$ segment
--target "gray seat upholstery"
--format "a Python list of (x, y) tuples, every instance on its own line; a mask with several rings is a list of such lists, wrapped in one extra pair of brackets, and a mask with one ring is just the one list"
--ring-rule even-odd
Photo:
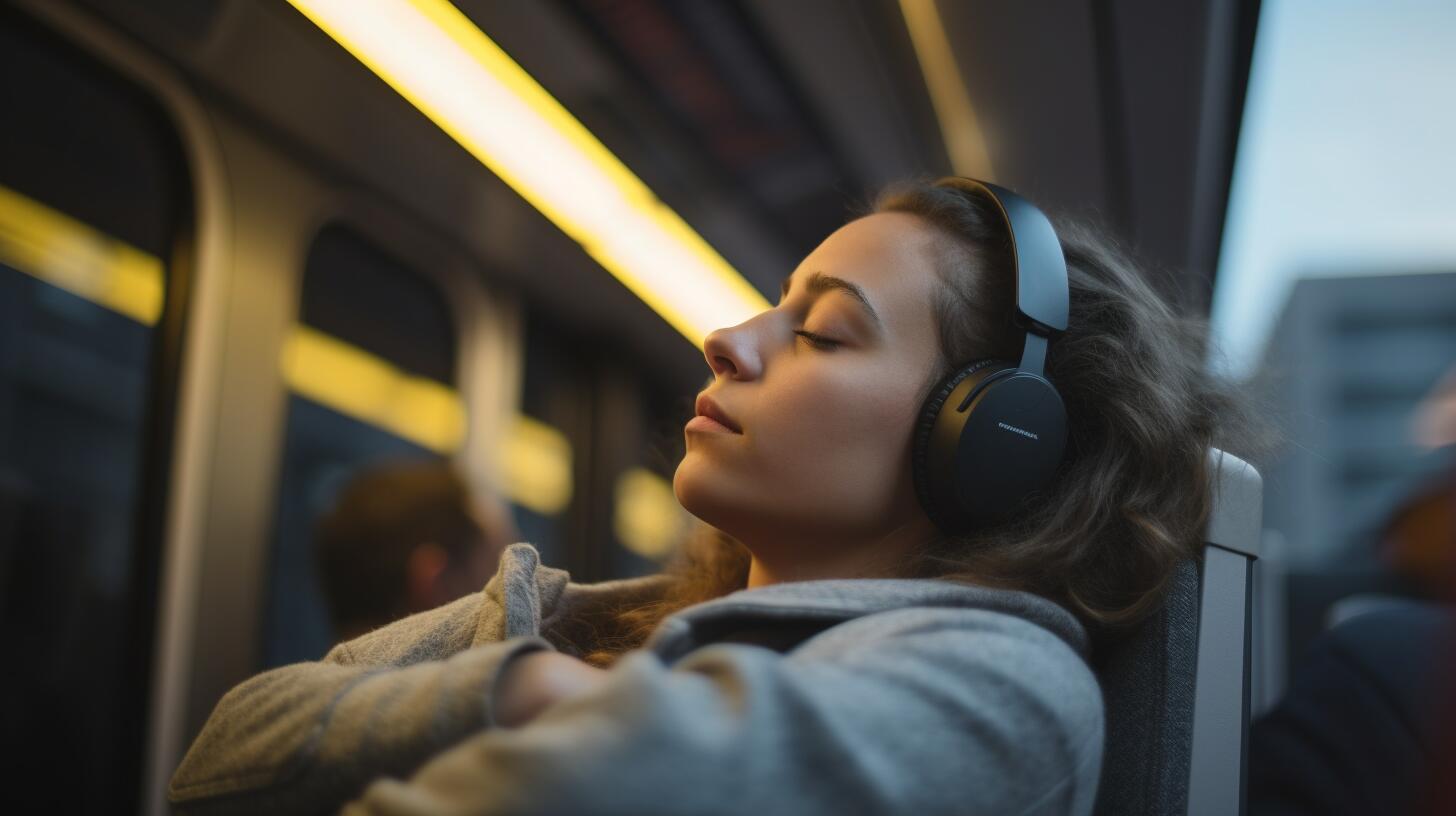
[(1256, 558), (1261, 525), (1262, 487), (1259, 473), (1244, 460), (1213, 449), (1208, 460), (1215, 481), (1215, 497), (1201, 563), (1186, 562), (1176, 570), (1165, 606), (1124, 639), (1100, 650), (1095, 661), (1107, 708), (1107, 737), (1102, 775), (1095, 812), (1099, 816), (1139, 816), (1146, 814), (1238, 814), (1244, 811), (1249, 702), (1252, 562)]

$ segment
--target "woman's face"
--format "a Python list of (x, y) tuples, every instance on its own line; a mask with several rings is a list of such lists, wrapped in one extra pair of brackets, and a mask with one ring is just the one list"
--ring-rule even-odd
[(705, 341), (705, 356), (715, 378), (703, 393), (741, 432), (710, 428), (700, 416), (685, 428), (686, 453), (674, 476), (674, 493), (688, 511), (754, 549), (790, 544), (795, 548), (873, 543), (929, 524), (914, 497), (909, 464), (911, 437), (921, 392), (939, 361), (938, 336), (932, 308), (937, 243), (933, 231), (913, 215), (881, 212), (853, 221), (826, 238), (788, 278), (779, 304), (741, 324), (712, 332)]

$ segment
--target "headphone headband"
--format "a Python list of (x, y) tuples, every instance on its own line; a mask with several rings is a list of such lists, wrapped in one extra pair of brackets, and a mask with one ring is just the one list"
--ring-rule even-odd
[(952, 177), (965, 186), (980, 192), (994, 204), (1002, 215), (1011, 237), (1011, 249), (1016, 279), (1016, 323), (1028, 331), (1020, 369), (1039, 375), (1043, 374), (1047, 341), (1066, 330), (1068, 323), (1068, 284), (1065, 260), (1061, 245), (1049, 220), (1037, 207), (1014, 192), (994, 184), (964, 177)]

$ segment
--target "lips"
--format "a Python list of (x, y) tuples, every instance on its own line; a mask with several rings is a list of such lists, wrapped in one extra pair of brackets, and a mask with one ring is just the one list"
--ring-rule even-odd
[(718, 404), (705, 394), (698, 396), (695, 406), (696, 414), (702, 416), (706, 416), (723, 425), (736, 433), (742, 433), (741, 426), (721, 408)]

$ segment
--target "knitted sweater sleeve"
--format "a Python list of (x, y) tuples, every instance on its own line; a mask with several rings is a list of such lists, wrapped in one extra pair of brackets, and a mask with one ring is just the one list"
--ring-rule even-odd
[(701, 814), (757, 813), (1090, 814), (1101, 762), (1103, 717), (1099, 687), (1083, 660), (1055, 635), (1018, 617), (981, 610), (911, 608), (875, 614), (837, 625), (788, 655), (746, 644), (718, 643), (699, 648), (669, 666), (653, 651), (633, 651), (615, 665), (604, 683), (584, 695), (555, 704), (522, 728), (483, 731), (433, 759), (409, 778), (376, 780), (345, 812), (353, 816), (446, 813), (510, 814), (679, 812)]
[(521, 543), (508, 548), (496, 574), (482, 591), (435, 610), (415, 615), (333, 648), (322, 661), (284, 666), (258, 675), (233, 688), (221, 699), (172, 778), (168, 796), (180, 813), (311, 813), (335, 810), (377, 776), (409, 774), (433, 755), (492, 724), (490, 694), (499, 675), (517, 656), (555, 647), (540, 634), (543, 603), (550, 610), (568, 583), (565, 572), (540, 566), (535, 549)]

